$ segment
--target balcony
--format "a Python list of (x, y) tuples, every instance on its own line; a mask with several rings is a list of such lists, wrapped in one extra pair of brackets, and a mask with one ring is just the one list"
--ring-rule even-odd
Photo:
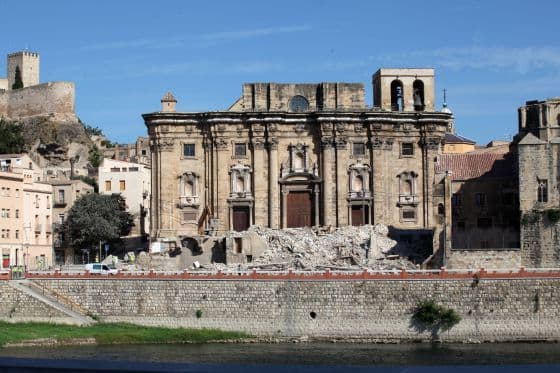
[(183, 207), (198, 207), (200, 204), (200, 197), (198, 196), (181, 196), (178, 205), (178, 207), (182, 208)]
[(62, 199), (58, 198), (53, 201), (53, 207), (65, 207), (67, 203), (65, 199), (63, 197)]
[(371, 199), (371, 192), (366, 190), (362, 190), (364, 191), (350, 191), (347, 196), (348, 200), (364, 200)]

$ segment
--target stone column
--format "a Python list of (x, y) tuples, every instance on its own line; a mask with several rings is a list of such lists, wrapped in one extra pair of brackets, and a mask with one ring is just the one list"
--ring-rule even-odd
[(269, 197), (269, 223), (271, 228), (280, 228), (279, 192), (279, 185), (278, 181), (279, 175), (278, 152), (278, 138), (269, 138), (268, 144), (269, 146), (269, 179), (269, 185), (268, 189)]
[(348, 215), (346, 198), (347, 196), (348, 183), (347, 178), (348, 174), (346, 161), (347, 157), (345, 153), (347, 152), (347, 139), (344, 137), (340, 137), (336, 139), (336, 149), (337, 153), (336, 160), (336, 173), (335, 177), (336, 183), (336, 218), (337, 216), (336, 226), (347, 225), (348, 223)]
[(333, 142), (333, 138), (329, 136), (324, 136), (321, 140), (322, 158), (321, 176), (323, 181), (323, 224), (327, 226), (336, 224), (335, 220), (333, 198), (335, 187), (333, 180), (334, 155)]
[(216, 154), (215, 166), (217, 174), (216, 182), (217, 184), (217, 209), (214, 213), (219, 218), (220, 226), (219, 230), (227, 230), (231, 229), (229, 222), (229, 208), (227, 200), (229, 196), (230, 185), (228, 164), (227, 160), (228, 156), (229, 146), (228, 142), (224, 137), (220, 137), (215, 140)]
[(261, 137), (253, 138), (252, 148), (253, 154), (253, 171), (252, 169), (254, 191), (253, 189), (254, 201), (254, 221), (256, 225), (263, 226), (270, 226), (268, 210), (268, 176), (269, 174), (266, 159), (265, 140)]

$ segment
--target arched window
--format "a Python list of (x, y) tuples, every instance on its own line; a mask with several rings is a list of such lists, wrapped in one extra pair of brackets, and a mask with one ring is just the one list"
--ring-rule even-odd
[(537, 198), (538, 202), (544, 203), (548, 202), (548, 193), (547, 180), (541, 179), (538, 180)]
[(441, 203), (439, 204), (438, 205), (438, 215), (444, 215), (445, 211), (445, 208), (443, 204)]
[(420, 80), (415, 80), (413, 84), (413, 99), (414, 107), (415, 111), (423, 111), (425, 107), (424, 100), (424, 83)]
[(393, 80), (391, 83), (391, 109), (394, 111), (402, 111), (403, 109), (403, 83), (399, 80)]
[(292, 97), (289, 103), (289, 105), (290, 111), (295, 112), (304, 112), (308, 110), (309, 110), (309, 103), (307, 99), (303, 96), (299, 95), (297, 95)]

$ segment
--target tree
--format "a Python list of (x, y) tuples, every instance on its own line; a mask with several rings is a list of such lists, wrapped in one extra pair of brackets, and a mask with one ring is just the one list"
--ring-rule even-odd
[(19, 66), (16, 66), (14, 81), (13, 86), (12, 84), (12, 89), (19, 89), (24, 87)]
[(100, 241), (107, 242), (115, 242), (122, 236), (128, 235), (134, 225), (132, 215), (126, 211), (126, 204), (123, 198), (119, 195), (103, 195), (92, 193), (83, 196), (75, 202), (69, 212), (67, 222), (68, 229), (71, 241), (75, 248), (83, 249), (98, 245)]
[(23, 147), (25, 143), (22, 133), (22, 129), (20, 125), (16, 123), (11, 122), (7, 122), (0, 118), (0, 154), (7, 154), (20, 153), (23, 151)]
[(102, 157), (103, 159), (102, 154), (96, 145), (92, 145), (94, 146), (89, 150), (88, 156), (88, 160), (91, 166), (95, 168), (99, 167), (101, 163)]

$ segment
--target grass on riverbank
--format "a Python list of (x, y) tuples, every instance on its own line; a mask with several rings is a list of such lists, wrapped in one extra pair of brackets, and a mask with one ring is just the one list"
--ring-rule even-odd
[(239, 340), (250, 337), (244, 333), (225, 331), (214, 329), (197, 329), (149, 327), (120, 323), (100, 323), (90, 326), (78, 326), (44, 323), (13, 323), (0, 322), (0, 346), (12, 343), (46, 338), (55, 339), (59, 342), (69, 341), (73, 339), (94, 338), (98, 344), (129, 344), (152, 343), (204, 343), (213, 341)]

